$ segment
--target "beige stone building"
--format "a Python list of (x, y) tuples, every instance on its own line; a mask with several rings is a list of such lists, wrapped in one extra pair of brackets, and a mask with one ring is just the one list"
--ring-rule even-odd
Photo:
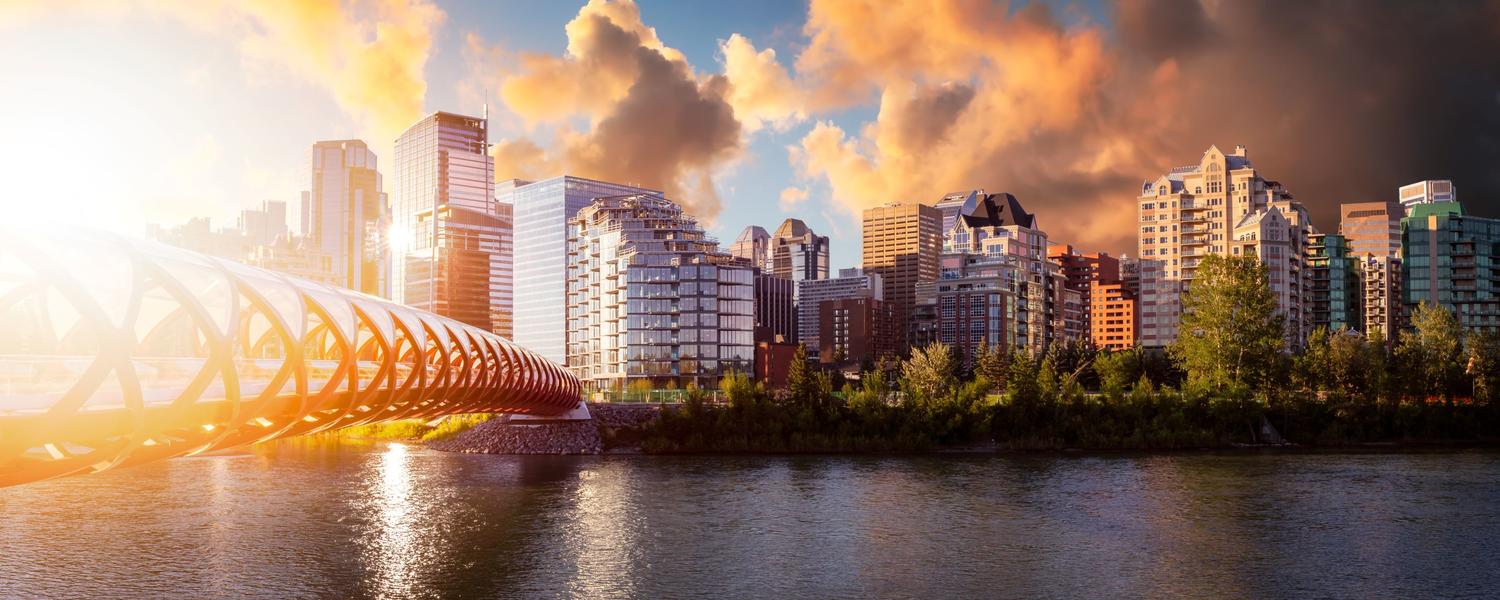
[[(1266, 179), (1252, 166), (1244, 145), (1226, 153), (1211, 145), (1196, 164), (1178, 167), (1142, 185), (1137, 201), (1138, 217), (1138, 253), (1140, 261), (1140, 344), (1146, 347), (1165, 347), (1175, 339), (1181, 316), (1181, 293), (1191, 283), (1198, 265), (1208, 254), (1230, 254), (1240, 228), (1244, 234), (1257, 229), (1257, 243), (1265, 238), (1258, 230), (1267, 227), (1289, 227), (1286, 261), (1299, 263), (1294, 275), (1303, 281), (1283, 280), (1283, 309), (1288, 312), (1289, 341), (1305, 338), (1301, 303), (1307, 289), (1301, 254), (1306, 234), (1312, 230), (1307, 214), (1279, 182)], [(1240, 252), (1269, 253), (1274, 244), (1249, 249), (1240, 243)], [(1275, 208), (1278, 216), (1268, 221), (1255, 215)], [(1293, 275), (1290, 269), (1282, 275), (1290, 279)]]
[(1341, 204), (1340, 234), (1347, 240), (1351, 256), (1362, 258), (1369, 255), (1394, 257), (1399, 255), (1401, 244), (1401, 231), (1400, 222), (1404, 215), (1404, 210), (1398, 202), (1392, 201), (1378, 202), (1350, 203)]

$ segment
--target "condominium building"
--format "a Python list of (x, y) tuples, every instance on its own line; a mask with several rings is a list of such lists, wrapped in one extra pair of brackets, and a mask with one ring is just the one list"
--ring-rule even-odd
[(837, 278), (797, 281), (797, 340), (805, 346), (810, 356), (817, 356), (822, 346), (819, 337), (821, 329), (819, 307), (822, 302), (848, 298), (869, 298), (886, 301), (883, 276), (856, 268), (839, 270)]
[(767, 273), (757, 272), (754, 277), (755, 287), (755, 323), (754, 338), (756, 342), (791, 343), (797, 341), (795, 292), (798, 284), (790, 279)]
[(362, 140), (332, 140), (315, 142), (309, 150), (310, 179), (308, 188), (301, 195), (301, 230), (303, 248), (331, 257), (331, 279), (342, 287), (381, 297), (389, 297), (390, 251), (387, 235), (391, 222), (375, 153)]
[(1310, 236), (1306, 252), (1311, 282), (1310, 295), (1308, 299), (1308, 314), (1313, 328), (1323, 327), (1331, 331), (1346, 329), (1364, 331), (1361, 286), (1362, 282), (1361, 267), (1363, 261), (1351, 254), (1350, 246), (1343, 235), (1317, 233)]
[(411, 126), (395, 140), (396, 191), (392, 198), (392, 297), (398, 302), (455, 319), (509, 337), (508, 321), (511, 313), (512, 227), (508, 215), (494, 199), (486, 119), (437, 111)]
[(857, 365), (867, 360), (873, 362), (899, 356), (901, 349), (898, 343), (902, 327), (894, 308), (885, 302), (871, 298), (844, 298), (819, 302), (819, 361), (824, 364), (837, 365)]
[(565, 308), (570, 228), (577, 213), (596, 198), (646, 193), (661, 195), (656, 190), (564, 175), (536, 181), (506, 180), (497, 185), (496, 196), (500, 203), (514, 206), (514, 326), (513, 341), (552, 361), (562, 364), (566, 359), (566, 342), (567, 318)]
[(771, 235), (763, 228), (751, 225), (745, 228), (730, 247), (729, 251), (731, 255), (748, 260), (752, 266), (768, 273), (772, 272), (771, 257)]
[(1398, 190), (1398, 201), (1408, 216), (1412, 214), (1413, 208), (1419, 205), (1446, 202), (1457, 202), (1456, 186), (1449, 180), (1425, 180), (1401, 186)]
[(1269, 288), (1277, 303), (1276, 311), (1283, 317), (1286, 346), (1292, 349), (1302, 348), (1312, 327), (1312, 321), (1309, 311), (1312, 284), (1311, 273), (1307, 267), (1306, 244), (1316, 232), (1311, 229), (1306, 211), (1299, 204), (1273, 201), (1268, 207), (1249, 214), (1240, 219), (1232, 231), (1233, 238), (1230, 244), (1230, 254), (1240, 256), (1254, 256), (1267, 270)]
[(942, 212), (931, 206), (920, 204), (891, 204), (865, 210), (862, 215), (862, 267), (868, 273), (880, 276), (883, 280), (885, 300), (893, 304), (898, 314), (909, 315), (915, 304), (917, 283), (936, 280), (938, 273), (938, 262), (942, 249)]
[(1139, 329), (1136, 292), (1125, 282), (1116, 282), (1108, 283), (1095, 281), (1090, 283), (1090, 338), (1094, 346), (1099, 349), (1126, 350), (1135, 347)]
[(655, 387), (713, 387), (721, 376), (731, 371), (750, 373), (753, 367), (754, 271), (748, 262), (719, 251), (718, 246), (680, 206), (653, 193), (598, 198), (577, 213), (569, 243), (567, 287), (566, 365), (592, 389), (622, 389), (633, 382), (644, 381)]
[[(1007, 289), (1015, 294), (1015, 338), (1006, 342), (1036, 353), (1044, 352), (1052, 342), (1083, 339), (1088, 333), (1083, 318), (1084, 293), (1078, 290), (1068, 290), (1061, 266), (1047, 258), (1048, 241), (1035, 216), (1025, 210), (1014, 196), (1008, 193), (986, 194), (978, 190), (975, 202), (966, 205), (945, 236), (940, 279), (1001, 276)], [(959, 335), (955, 343), (942, 338), (945, 343), (969, 344)], [(937, 317), (945, 320), (941, 306)], [(934, 289), (941, 295), (943, 285)]]
[(1077, 331), (1069, 332), (1069, 338), (1077, 340), (1091, 339), (1093, 306), (1091, 301), (1093, 286), (1098, 283), (1120, 283), (1120, 261), (1106, 253), (1076, 253), (1071, 245), (1053, 243), (1047, 247), (1047, 259), (1056, 264), (1063, 276), (1066, 289), (1077, 292), (1080, 297), (1081, 316), (1077, 320)]
[(1026, 304), (1016, 290), (1027, 288), (1019, 283), (1024, 277), (1017, 262), (971, 254), (955, 253), (942, 256), (942, 277), (936, 281), (920, 283), (918, 290), (918, 302), (910, 319), (913, 330), (913, 345), (919, 347), (938, 342), (957, 348), (967, 360), (972, 360), (980, 344), (997, 349), (1018, 349), (1027, 347), (1028, 322), (1020, 308)]
[(1406, 215), (1400, 203), (1393, 201), (1380, 202), (1350, 203), (1341, 204), (1341, 219), (1339, 229), (1340, 233), (1347, 242), (1349, 254), (1354, 257), (1377, 256), (1398, 256), (1401, 248), (1401, 219)]
[(1403, 265), (1404, 303), (1409, 311), (1421, 302), (1443, 306), (1453, 312), (1461, 325), (1470, 331), (1500, 331), (1500, 220), (1466, 215), (1458, 201), (1414, 205), (1410, 215), (1403, 220)]
[[(1256, 215), (1276, 207), (1279, 216), (1272, 220), (1280, 226), (1297, 227), (1299, 239), (1272, 239), (1265, 250), (1281, 245), (1276, 258), (1280, 262), (1272, 270), (1282, 269), (1279, 295), (1285, 303), (1300, 299), (1301, 284), (1295, 287), (1287, 278), (1302, 275), (1302, 269), (1288, 269), (1284, 261), (1301, 260), (1302, 231), (1312, 228), (1303, 209), (1279, 182), (1263, 178), (1250, 162), (1246, 148), (1238, 146), (1228, 154), (1211, 145), (1197, 164), (1173, 168), (1167, 173), (1143, 184), (1137, 199), (1139, 236), (1141, 345), (1148, 347), (1165, 347), (1175, 339), (1180, 319), (1183, 288), (1193, 279), (1198, 265), (1208, 254), (1230, 254), (1240, 228), (1247, 235), (1260, 232), (1269, 223)], [(1303, 338), (1306, 322), (1300, 319), (1300, 304), (1282, 304), (1282, 309), (1288, 311), (1289, 340)], [(1249, 248), (1252, 254), (1262, 255), (1262, 248)]]
[(1406, 316), (1402, 293), (1402, 260), (1393, 256), (1366, 255), (1361, 261), (1363, 324), (1362, 330), (1367, 336), (1379, 331), (1389, 345), (1393, 345), (1399, 333), (1406, 325)]

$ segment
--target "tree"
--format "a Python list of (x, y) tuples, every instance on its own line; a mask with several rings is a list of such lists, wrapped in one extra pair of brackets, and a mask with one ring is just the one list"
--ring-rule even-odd
[(1195, 279), (1183, 295), (1183, 313), (1176, 340), (1169, 351), (1188, 374), (1188, 384), (1212, 391), (1222, 391), (1231, 387), (1243, 390), (1270, 383), (1275, 375), (1284, 340), (1283, 316), (1277, 314), (1277, 302), (1269, 287), (1267, 268), (1251, 256), (1224, 256), (1209, 254), (1198, 266)]
[(1004, 347), (990, 347), (987, 342), (982, 340), (975, 357), (975, 372), (989, 381), (992, 389), (997, 390), (1005, 390), (1011, 358), (1010, 354)]
[(1295, 357), (1293, 370), (1294, 382), (1298, 387), (1314, 392), (1327, 389), (1329, 383), (1327, 379), (1330, 367), (1330, 333), (1326, 327), (1319, 326), (1313, 330), (1301, 352)]
[(1094, 369), (1100, 380), (1100, 388), (1105, 397), (1113, 401), (1120, 401), (1123, 397), (1124, 390), (1139, 378), (1143, 377), (1137, 352), (1133, 350), (1124, 350), (1115, 352), (1105, 351), (1098, 354), (1094, 361)]
[(1371, 354), (1377, 351), (1368, 345), (1364, 337), (1348, 330), (1340, 330), (1326, 341), (1326, 353), (1327, 366), (1325, 387), (1337, 389), (1352, 397), (1357, 397), (1368, 401), (1373, 394), (1371, 369), (1373, 364)]
[(1491, 331), (1470, 336), (1468, 342), (1468, 359), (1465, 372), (1474, 379), (1474, 390), (1476, 399), (1493, 404), (1500, 399), (1500, 335)]
[(805, 405), (814, 403), (818, 385), (817, 378), (812, 365), (808, 358), (805, 346), (799, 343), (788, 368), (787, 385), (789, 399), (795, 403)]
[(955, 373), (952, 353), (947, 345), (940, 342), (935, 342), (927, 346), (914, 350), (911, 357), (902, 366), (903, 381), (909, 394), (917, 396), (919, 400), (931, 400), (949, 395), (958, 382)]
[(1462, 356), (1463, 346), (1463, 331), (1453, 314), (1444, 307), (1423, 302), (1412, 312), (1411, 319), (1413, 329), (1402, 334), (1398, 350), (1403, 366), (1411, 371), (1406, 375), (1417, 383), (1410, 390), (1419, 396), (1438, 395), (1451, 399), (1453, 395), (1461, 390), (1464, 368)]

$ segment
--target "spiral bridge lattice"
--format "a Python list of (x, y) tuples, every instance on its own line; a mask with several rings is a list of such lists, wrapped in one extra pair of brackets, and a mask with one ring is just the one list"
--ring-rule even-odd
[(488, 331), (376, 298), (162, 245), (94, 232), (23, 231), (0, 226), (0, 486), (147, 462), (373, 422), (479, 412), (556, 415), (574, 408), (579, 403), (581, 383), (564, 369)]

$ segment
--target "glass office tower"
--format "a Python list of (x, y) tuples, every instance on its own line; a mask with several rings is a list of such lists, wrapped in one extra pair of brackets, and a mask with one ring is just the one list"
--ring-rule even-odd
[(487, 123), (481, 118), (437, 112), (413, 125), (397, 139), (395, 149), (396, 190), (392, 200), (393, 242), (392, 296), (396, 301), (468, 323), (507, 337), (512, 335), (505, 317), (511, 314), (511, 233), (506, 213), (494, 199), (491, 163), (487, 151)]
[(1404, 303), (1409, 311), (1424, 302), (1443, 306), (1455, 314), (1460, 324), (1472, 332), (1500, 332), (1500, 220), (1467, 215), (1458, 202), (1419, 203), (1411, 208), (1411, 215), (1402, 220), (1404, 261), (1403, 266)]
[(570, 221), (595, 198), (643, 193), (661, 194), (654, 190), (569, 176), (559, 176), (537, 181), (510, 180), (500, 183), (497, 190), (497, 201), (513, 206), (514, 213), (515, 248), (514, 294), (515, 342), (559, 364), (566, 362), (566, 283)]

